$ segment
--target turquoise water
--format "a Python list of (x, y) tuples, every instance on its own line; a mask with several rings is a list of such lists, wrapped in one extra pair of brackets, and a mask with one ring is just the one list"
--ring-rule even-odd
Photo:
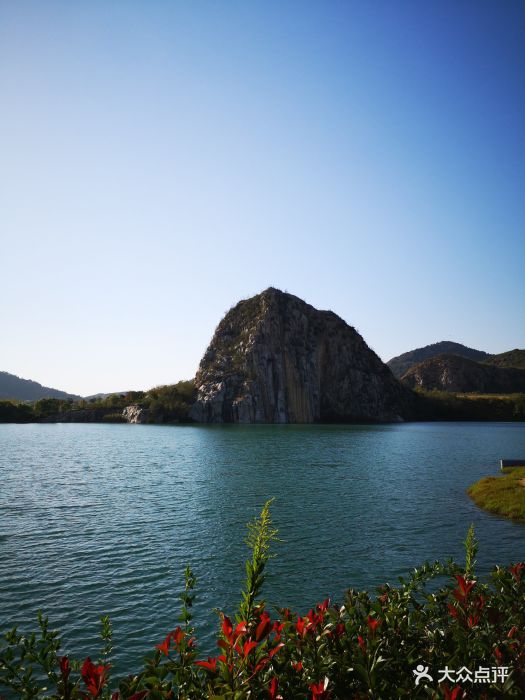
[(203, 650), (212, 650), (211, 631), (216, 622), (212, 608), (234, 609), (243, 577), (245, 523), (255, 515), (268, 497), (275, 496), (273, 515), (283, 541), (275, 546), (277, 556), (270, 564), (266, 592), (267, 601), (303, 611), (327, 596), (340, 601), (346, 588), (372, 587), (386, 580), (393, 582), (426, 559), (462, 557), (462, 544), (468, 525), (473, 521), (480, 542), (479, 573), (486, 573), (492, 565), (525, 559), (525, 526), (478, 511), (465, 494), (466, 487), (482, 476), (497, 473), (499, 459), (525, 456), (525, 425), (506, 423), (419, 423), (382, 426), (143, 426), (70, 424), (46, 425), (0, 425), (0, 630), (19, 624), (22, 629), (33, 629), (39, 607), (63, 633), (65, 651), (96, 657), (100, 614), (109, 614), (113, 622), (117, 672), (129, 671), (175, 626), (184, 565), (190, 562), (198, 579), (196, 621)]

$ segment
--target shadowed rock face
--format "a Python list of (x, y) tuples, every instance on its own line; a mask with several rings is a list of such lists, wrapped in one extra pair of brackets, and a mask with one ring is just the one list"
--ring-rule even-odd
[(462, 357), (479, 362), (485, 361), (490, 362), (492, 356), (483, 351), (473, 349), (459, 343), (448, 341), (442, 341), (404, 353), (403, 354), (393, 358), (386, 363), (389, 367), (394, 375), (399, 379), (413, 367), (417, 364), (438, 356), (447, 355), (452, 355)]
[(402, 386), (357, 332), (333, 312), (317, 310), (297, 297), (270, 288), (255, 297), (239, 302), (221, 321), (201, 362), (196, 378), (198, 397), (191, 411), (191, 417), (198, 422), (221, 423), (306, 423), (322, 421), (374, 421), (387, 422), (403, 420), (411, 411), (411, 392)]
[(438, 390), (450, 392), (511, 393), (525, 391), (525, 369), (521, 369), (506, 367), (499, 367), (491, 364), (479, 363), (465, 358), (452, 355), (442, 355), (422, 362), (410, 368), (403, 376), (401, 382), (412, 388), (419, 388), (427, 390)]

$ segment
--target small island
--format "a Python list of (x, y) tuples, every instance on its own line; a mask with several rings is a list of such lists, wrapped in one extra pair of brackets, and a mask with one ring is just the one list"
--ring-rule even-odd
[(505, 475), (495, 477), (491, 476), (482, 478), (468, 489), (468, 494), (477, 505), (489, 512), (525, 522), (525, 466), (516, 468), (504, 468)]

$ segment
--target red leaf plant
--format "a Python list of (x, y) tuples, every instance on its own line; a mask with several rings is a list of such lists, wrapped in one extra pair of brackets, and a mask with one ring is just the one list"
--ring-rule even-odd
[(89, 657), (84, 662), (81, 672), (82, 678), (90, 695), (94, 698), (97, 698), (100, 694), (107, 681), (107, 672), (111, 666), (107, 665), (101, 665), (95, 666)]

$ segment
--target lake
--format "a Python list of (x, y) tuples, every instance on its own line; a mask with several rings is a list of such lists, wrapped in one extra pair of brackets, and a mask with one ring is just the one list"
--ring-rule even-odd
[(176, 595), (181, 589), (185, 564), (191, 565), (198, 579), (195, 621), (203, 653), (213, 651), (211, 633), (218, 621), (211, 608), (234, 612), (244, 573), (246, 522), (254, 517), (268, 498), (276, 496), (271, 513), (283, 541), (275, 545), (276, 558), (270, 561), (265, 591), (267, 602), (304, 611), (327, 596), (341, 602), (346, 588), (371, 588), (385, 581), (393, 582), (426, 559), (463, 558), (463, 542), (469, 523), (474, 523), (480, 544), (477, 570), (484, 576), (494, 564), (505, 564), (525, 559), (525, 526), (480, 511), (465, 494), (466, 487), (484, 475), (498, 474), (498, 459), (525, 456), (525, 425), (518, 423), (411, 423), (398, 425), (322, 426), (166, 426), (63, 424), (0, 425), (0, 631), (17, 624), (22, 629), (36, 629), (36, 612), (40, 607), (63, 633), (65, 651), (95, 657), (101, 645), (97, 637), (100, 614), (110, 614), (114, 627), (116, 672), (135, 670), (144, 655), (175, 626), (179, 608)]

